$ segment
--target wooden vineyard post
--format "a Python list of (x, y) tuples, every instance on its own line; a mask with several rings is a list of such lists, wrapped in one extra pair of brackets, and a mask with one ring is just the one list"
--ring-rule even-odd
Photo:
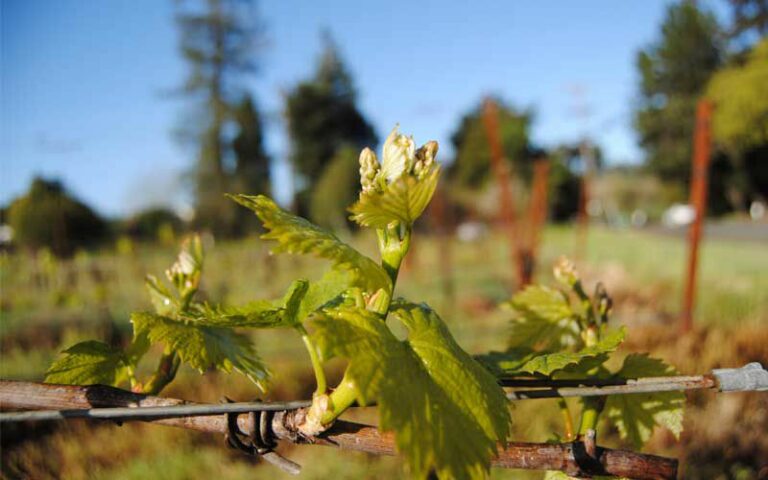
[(546, 221), (547, 214), (548, 192), (548, 184), (550, 165), (549, 160), (545, 158), (541, 158), (534, 161), (533, 168), (533, 175), (530, 200), (529, 203), (527, 229), (528, 233), (528, 242), (521, 255), (523, 262), (523, 273), (522, 286), (528, 285), (532, 282), (535, 269), (538, 250), (541, 239), (541, 232)]
[(483, 119), (490, 149), (490, 157), (492, 170), (499, 186), (500, 218), (501, 223), (509, 236), (510, 246), (510, 254), (515, 272), (518, 287), (523, 285), (525, 275), (523, 262), (516, 230), (516, 218), (514, 200), (510, 184), (511, 176), (508, 164), (505, 160), (499, 132), (498, 108), (494, 100), (489, 98), (484, 101)]
[(711, 125), (712, 103), (706, 100), (702, 100), (697, 104), (690, 192), (690, 204), (694, 210), (695, 216), (688, 233), (688, 261), (686, 267), (680, 330), (684, 333), (692, 329), (695, 298), (699, 245), (702, 233), (702, 226), (706, 211), (708, 180), (708, 172), (710, 160)]
[(579, 154), (582, 160), (583, 170), (580, 185), (577, 222), (576, 252), (574, 256), (578, 262), (586, 259), (586, 254), (588, 235), (589, 218), (588, 207), (591, 197), (592, 176), (595, 166), (594, 151), (592, 145), (588, 140), (584, 140), (579, 147)]
[(430, 205), (430, 217), (434, 230), (437, 235), (438, 262), (441, 275), (441, 283), (443, 296), (451, 308), (454, 302), (455, 292), (453, 280), (453, 273), (452, 252), (451, 245), (452, 219), (449, 212), (449, 207), (446, 193), (443, 188), (438, 187)]

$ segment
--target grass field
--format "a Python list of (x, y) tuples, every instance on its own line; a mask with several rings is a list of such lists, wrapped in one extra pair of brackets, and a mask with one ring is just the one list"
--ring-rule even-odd
[[(589, 286), (603, 280), (616, 303), (615, 319), (631, 327), (625, 351), (650, 350), (672, 362), (684, 373), (700, 373), (719, 366), (734, 366), (754, 360), (768, 362), (768, 248), (756, 242), (714, 240), (703, 243), (695, 332), (681, 339), (675, 332), (686, 251), (680, 239), (637, 232), (593, 228), (578, 262)], [(82, 254), (69, 261), (58, 261), (46, 255), (4, 254), (0, 266), (2, 320), (0, 324), (0, 376), (4, 379), (41, 380), (50, 361), (64, 347), (84, 338), (97, 338), (120, 344), (130, 338), (129, 312), (150, 308), (141, 282), (146, 273), (160, 274), (175, 257), (175, 247), (136, 245), (131, 251)], [(149, 425), (97, 426), (76, 422), (63, 425), (3, 429), (2, 435), (2, 473), (4, 478), (244, 478), (253, 474), (282, 478), (272, 467), (257, 465), (224, 447), (220, 438)], [(442, 266), (446, 258), (433, 237), (416, 237), (414, 253), (398, 285), (398, 293), (413, 300), (427, 300), (446, 319), (460, 344), (471, 353), (504, 348), (508, 315), (496, 308), (512, 291), (512, 271), (506, 240), (496, 234), (470, 244), (451, 243), (454, 295), (447, 295)], [(660, 432), (648, 447), (650, 452), (681, 456), (687, 478), (768, 478), (768, 441), (763, 433), (768, 427), (768, 402), (763, 394), (714, 395), (701, 393), (691, 395), (685, 433), (680, 443)], [(324, 263), (302, 257), (268, 257), (265, 244), (257, 239), (219, 243), (209, 248), (203, 290), (208, 298), (229, 303), (279, 297), (294, 277), (317, 278)], [(314, 387), (301, 342), (289, 332), (256, 333), (259, 350), (276, 372), (271, 399), (306, 398)], [(293, 447), (288, 455), (305, 465), (304, 478), (395, 478), (402, 474), (399, 461), (317, 447)], [(239, 399), (253, 399), (257, 390), (243, 378), (209, 373), (202, 376), (184, 367), (167, 395), (212, 402), (224, 395)], [(558, 430), (556, 408), (545, 400), (518, 404), (513, 412), (515, 439), (542, 441)], [(553, 226), (545, 232), (537, 280), (550, 283), (549, 266), (559, 254), (577, 254), (574, 230)], [(357, 238), (353, 241), (369, 253), (375, 242), (370, 238)], [(493, 471), (496, 478), (522, 478), (519, 472)], [(614, 432), (606, 432), (603, 442), (620, 446)]]

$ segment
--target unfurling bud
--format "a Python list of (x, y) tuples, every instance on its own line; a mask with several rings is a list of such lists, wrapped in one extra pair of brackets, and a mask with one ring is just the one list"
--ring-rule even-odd
[(383, 149), (382, 166), (382, 173), (386, 179), (386, 181), (391, 183), (405, 173), (409, 172), (413, 168), (415, 148), (414, 143), (412, 138), (398, 133), (398, 127), (395, 127), (386, 139)]
[(424, 178), (430, 171), (435, 163), (435, 159), (438, 149), (438, 143), (435, 141), (430, 141), (416, 151), (415, 156), (416, 160), (414, 164), (414, 174), (420, 179)]
[(553, 270), (555, 279), (559, 282), (570, 287), (576, 284), (579, 280), (579, 276), (577, 271), (573, 262), (564, 256), (560, 256), (555, 263)]
[(380, 167), (375, 154), (369, 147), (362, 150), (359, 158), (360, 168), (359, 172), (362, 189), (365, 192), (375, 189), (375, 179)]

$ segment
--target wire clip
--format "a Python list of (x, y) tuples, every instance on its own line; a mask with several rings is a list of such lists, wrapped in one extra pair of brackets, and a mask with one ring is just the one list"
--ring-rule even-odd
[(768, 373), (759, 362), (752, 362), (740, 368), (732, 368), (716, 369), (711, 372), (717, 380), (720, 392), (746, 391), (768, 391)]

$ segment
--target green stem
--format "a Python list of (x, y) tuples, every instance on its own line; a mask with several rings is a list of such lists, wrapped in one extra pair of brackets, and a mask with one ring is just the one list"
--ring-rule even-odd
[(156, 395), (170, 383), (175, 377), (180, 364), (180, 359), (176, 353), (172, 351), (166, 350), (161, 358), (156, 371), (147, 383), (143, 386), (142, 393), (152, 395)]
[[(590, 397), (582, 399), (583, 408), (578, 433), (580, 437), (584, 436), (589, 430), (596, 430), (597, 424), (601, 413), (605, 404), (605, 397)], [(586, 347), (591, 347), (596, 345), (600, 340), (600, 333), (596, 323), (594, 323), (594, 318), (590, 300), (587, 298), (586, 302), (589, 306), (589, 310), (591, 319), (590, 323), (585, 331), (583, 336)]]
[(567, 441), (572, 441), (574, 438), (574, 434), (575, 434), (573, 422), (570, 412), (569, 408), (564, 398), (558, 398), (558, 406), (561, 412), (564, 422), (565, 435)]
[(597, 424), (605, 403), (605, 397), (591, 397), (583, 399), (583, 409), (578, 433), (580, 437), (584, 436), (590, 430), (596, 430)]
[[(401, 264), (410, 247), (411, 235), (411, 227), (398, 224), (393, 224), (384, 229), (377, 229), (378, 243), (383, 267), (391, 279), (393, 294)], [(320, 419), (321, 425), (329, 425), (357, 400), (357, 389), (355, 383), (349, 376), (348, 367), (343, 378), (339, 384), (328, 397), (328, 404)], [(388, 307), (382, 311), (382, 318), (386, 318)]]
[(377, 229), (379, 248), (382, 259), (382, 266), (388, 274), (392, 283), (392, 287), (393, 293), (395, 287), (402, 261), (409, 250), (411, 238), (411, 228), (408, 226), (403, 226), (396, 224), (383, 229)]
[(315, 395), (321, 395), (325, 393), (327, 389), (327, 385), (322, 363), (319, 357), (317, 350), (308, 333), (303, 327), (299, 327), (302, 334), (302, 340), (309, 354), (316, 380), (316, 386)]
[(328, 425), (338, 418), (342, 413), (354, 403), (357, 397), (357, 389), (353, 380), (348, 377), (350, 371), (347, 370), (338, 386), (330, 395), (328, 408), (321, 417), (321, 424)]

